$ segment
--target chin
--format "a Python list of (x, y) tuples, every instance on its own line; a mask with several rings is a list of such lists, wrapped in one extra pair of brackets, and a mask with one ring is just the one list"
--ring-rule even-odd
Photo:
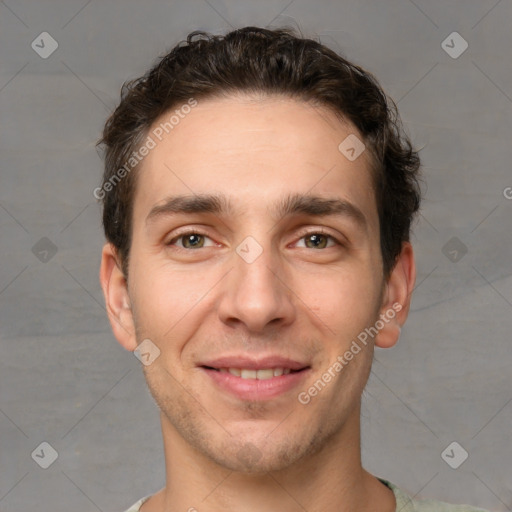
[(241, 436), (236, 440), (232, 437), (223, 441), (216, 446), (211, 445), (202, 447), (204, 452), (208, 452), (208, 456), (216, 463), (232, 471), (249, 474), (264, 474), (270, 472), (277, 472), (291, 467), (298, 463), (305, 458), (322, 449), (321, 435), (315, 438), (309, 439), (309, 436), (297, 436), (293, 439), (288, 431), (281, 437), (275, 437), (271, 439), (266, 435), (257, 439)]
[(269, 453), (268, 449), (261, 450), (251, 443), (245, 443), (237, 450), (232, 447), (228, 454), (225, 450), (222, 455), (218, 454), (214, 459), (216, 463), (232, 471), (240, 473), (256, 475), (279, 471), (287, 468), (302, 457), (296, 450), (293, 455), (284, 447), (279, 450), (273, 450)]

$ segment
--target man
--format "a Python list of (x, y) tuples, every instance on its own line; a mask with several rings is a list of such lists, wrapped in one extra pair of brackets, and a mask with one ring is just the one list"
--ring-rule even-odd
[(123, 88), (121, 103), (106, 124), (102, 140), (106, 150), (104, 182), (94, 193), (104, 204), (103, 220), (107, 241), (102, 254), (100, 278), (113, 331), (122, 346), (140, 357), (147, 383), (160, 411), (166, 463), (166, 486), (136, 503), (129, 511), (350, 511), (469, 511), (475, 508), (412, 500), (394, 485), (363, 470), (360, 453), (360, 399), (369, 375), (374, 347), (393, 347), (408, 314), (416, 272), (409, 231), (421, 199), (418, 185), (419, 159), (402, 129), (395, 108), (372, 76), (315, 41), (301, 38), (291, 30), (271, 30), (249, 27), (219, 37), (193, 32), (146, 74)]

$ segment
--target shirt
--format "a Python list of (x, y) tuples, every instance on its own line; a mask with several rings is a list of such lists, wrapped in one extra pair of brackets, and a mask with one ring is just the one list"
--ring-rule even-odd
[[(392, 490), (395, 496), (396, 502), (396, 512), (488, 512), (483, 509), (477, 508), (467, 505), (455, 505), (444, 502), (433, 500), (415, 500), (410, 497), (393, 484), (380, 478), (378, 479)], [(151, 495), (142, 498), (124, 512), (139, 512), (143, 503), (149, 499)]]

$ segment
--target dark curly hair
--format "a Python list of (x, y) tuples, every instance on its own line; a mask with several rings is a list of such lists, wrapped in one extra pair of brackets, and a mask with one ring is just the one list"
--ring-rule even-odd
[(105, 167), (100, 196), (94, 195), (103, 201), (103, 226), (107, 240), (114, 245), (124, 273), (127, 278), (132, 225), (133, 205), (137, 172), (124, 172), (120, 180), (119, 171), (140, 146), (154, 121), (174, 107), (195, 99), (219, 97), (243, 92), (261, 95), (280, 95), (327, 107), (341, 118), (348, 119), (358, 130), (371, 156), (375, 193), (380, 225), (380, 240), (384, 275), (388, 276), (394, 267), (404, 241), (409, 241), (411, 222), (419, 208), (421, 196), (419, 184), (420, 158), (403, 130), (395, 103), (384, 93), (375, 77), (315, 40), (300, 37), (293, 28), (284, 28), (273, 30), (255, 27), (245, 27), (220, 36), (200, 31), (192, 32), (144, 75), (123, 85), (120, 103), (106, 123), (99, 145), (105, 149)]

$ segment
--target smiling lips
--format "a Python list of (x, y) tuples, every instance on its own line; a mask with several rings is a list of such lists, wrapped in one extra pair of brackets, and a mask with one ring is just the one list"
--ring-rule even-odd
[(297, 386), (304, 378), (310, 368), (309, 365), (290, 359), (276, 356), (272, 356), (256, 360), (243, 357), (224, 357), (206, 362), (200, 366), (219, 387), (242, 400), (263, 400), (273, 398)]
[(252, 369), (230, 368), (220, 368), (219, 370), (222, 374), (227, 372), (243, 379), (251, 379), (266, 380), (271, 378), (289, 374), (291, 372), (290, 368), (278, 367), (280, 368), (269, 368), (256, 370)]

